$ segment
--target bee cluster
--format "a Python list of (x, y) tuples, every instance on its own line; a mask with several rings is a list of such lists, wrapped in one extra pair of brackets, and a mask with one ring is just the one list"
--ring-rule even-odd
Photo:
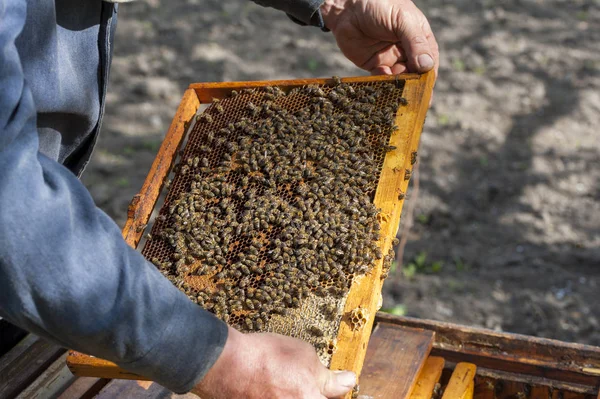
[(396, 149), (389, 145), (397, 109), (406, 104), (401, 87), (386, 82), (373, 85), (345, 84), (337, 81), (331, 86), (309, 85), (286, 93), (276, 87), (232, 92), (230, 97), (212, 103), (197, 119), (166, 199), (143, 251), (159, 270), (192, 300), (241, 331), (272, 331), (268, 324), (275, 317), (290, 315), (308, 297), (328, 298), (318, 309), (318, 319), (335, 324), (335, 328), (323, 327), (323, 322), (305, 325), (303, 334), (311, 337), (316, 347), (330, 354), (336, 349), (334, 339), (341, 317), (341, 304), (354, 278), (370, 271), (375, 261), (384, 257), (378, 245), (380, 229), (373, 200), (385, 154)]

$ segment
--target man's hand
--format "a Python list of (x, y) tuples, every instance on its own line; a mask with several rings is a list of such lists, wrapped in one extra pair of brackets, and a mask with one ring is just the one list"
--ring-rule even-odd
[(192, 391), (205, 399), (246, 398), (246, 399), (285, 398), (319, 399), (339, 397), (352, 389), (356, 382), (355, 373), (330, 371), (321, 364), (314, 350), (308, 343), (292, 338), (270, 333), (242, 334), (229, 326), (229, 335), (223, 352), (204, 378)]
[(411, 0), (325, 0), (321, 8), (325, 26), (332, 31), (342, 52), (345, 56), (359, 67), (375, 74), (396, 74), (406, 72), (425, 72), (433, 68), (437, 72), (439, 61), (438, 45), (426, 18)]

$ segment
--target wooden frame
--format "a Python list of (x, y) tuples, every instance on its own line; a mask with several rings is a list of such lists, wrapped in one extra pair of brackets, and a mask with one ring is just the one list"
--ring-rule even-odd
[[(397, 76), (388, 76), (345, 78), (343, 82), (361, 82), (404, 81), (403, 96), (408, 99), (408, 105), (400, 108), (396, 118), (396, 125), (400, 128), (391, 135), (390, 144), (398, 148), (386, 155), (380, 180), (375, 195), (375, 205), (382, 210), (378, 216), (381, 225), (380, 248), (384, 254), (390, 250), (398, 228), (403, 200), (399, 194), (407, 192), (408, 182), (405, 178), (405, 170), (411, 170), (414, 162), (421, 132), (433, 89), (435, 75), (431, 72), (423, 75), (409, 74)], [(310, 84), (331, 84), (333, 79), (303, 79), (294, 80), (250, 82), (202, 83), (190, 85), (184, 95), (169, 129), (140, 192), (132, 200), (128, 210), (127, 220), (123, 232), (123, 237), (130, 246), (136, 248), (146, 227), (188, 128), (190, 122), (202, 103), (210, 103), (215, 98), (224, 98), (233, 90), (271, 86), (279, 86), (285, 90)], [(338, 350), (332, 355), (331, 368), (350, 370), (360, 373), (376, 312), (381, 306), (382, 271), (383, 259), (380, 259), (370, 273), (355, 282), (351, 288), (345, 304), (344, 313), (338, 334)], [(124, 371), (113, 363), (71, 351), (66, 362), (75, 375), (109, 378), (143, 379), (143, 377)], [(360, 307), (367, 316), (367, 323), (358, 330), (352, 329), (348, 314)]]

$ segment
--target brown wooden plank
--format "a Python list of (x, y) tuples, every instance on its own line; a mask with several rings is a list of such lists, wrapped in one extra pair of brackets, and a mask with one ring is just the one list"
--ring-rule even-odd
[(536, 385), (532, 387), (530, 394), (529, 399), (549, 399), (551, 398), (550, 387), (541, 385)]
[(3, 364), (0, 370), (0, 398), (14, 398), (38, 377), (43, 373), (46, 368), (65, 352), (65, 349), (40, 338), (36, 338), (33, 343), (31, 338), (29, 344), (23, 351), (21, 347), (14, 347), (18, 352), (18, 356), (11, 355), (12, 350), (7, 355), (12, 361)]
[(600, 348), (596, 347), (522, 335), (505, 333), (441, 322), (394, 316), (381, 313), (376, 316), (378, 321), (411, 327), (428, 329), (437, 332), (432, 354), (443, 357), (448, 361), (457, 362), (464, 361), (474, 363), (480, 367), (541, 377), (546, 379), (596, 387), (600, 385), (600, 376), (595, 371), (600, 368)]
[(545, 386), (560, 390), (576, 392), (588, 395), (593, 394), (595, 395), (597, 391), (597, 387), (548, 379), (533, 375), (517, 373), (514, 373), (478, 367), (477, 374), (482, 377), (488, 377), (498, 381), (511, 381), (524, 383), (533, 386)]
[(108, 379), (102, 379), (91, 377), (79, 377), (63, 392), (58, 397), (57, 399), (90, 399), (96, 396), (104, 386), (111, 381)]
[(528, 384), (522, 382), (510, 380), (506, 380), (502, 379), (497, 381), (496, 398), (499, 399), (515, 399), (520, 398), (524, 399), (528, 396), (527, 389)]
[(435, 385), (439, 382), (445, 363), (444, 358), (438, 357), (430, 356), (426, 361), (424, 366), (417, 379), (414, 390), (410, 396), (411, 399), (431, 399), (434, 393)]
[(479, 399), (495, 399), (496, 378), (487, 377), (483, 377), (479, 375), (476, 375), (475, 379), (474, 394), (474, 398)]
[(383, 323), (379, 323), (374, 330), (369, 343), (365, 365), (359, 381), (360, 385), (360, 394), (367, 397), (396, 399), (409, 398), (430, 352), (434, 336), (431, 332), (419, 329), (405, 329)]
[(17, 396), (17, 399), (38, 399), (55, 397), (67, 389), (76, 378), (68, 369), (65, 363), (67, 354), (65, 353), (52, 363), (39, 377)]
[(40, 338), (33, 334), (29, 334), (21, 340), (9, 351), (0, 358), (0, 376), (4, 375), (7, 371), (11, 364), (21, 356), (34, 344), (40, 340)]
[(474, 364), (462, 362), (457, 364), (445, 389), (442, 399), (470, 399), (473, 397), (474, 389), (474, 380), (477, 368)]
[(168, 398), (173, 399), (200, 399), (197, 395), (190, 393), (179, 395), (172, 392), (156, 383), (148, 381), (114, 380), (113, 380), (102, 389), (94, 399), (112, 399), (116, 398), (141, 399), (164, 399)]
[[(239, 90), (247, 88), (261, 88), (267, 86), (276, 86), (280, 87), (285, 91), (311, 84), (321, 85), (326, 84), (333, 84), (333, 78), (310, 78), (308, 79), (278, 80), (256, 81), (222, 82), (218, 82), (196, 83), (190, 84), (189, 89), (194, 89), (201, 103), (210, 103), (215, 98), (219, 99), (227, 97), (233, 90)], [(422, 75), (416, 74), (404, 74), (395, 76), (384, 75), (365, 77), (356, 77), (340, 78), (343, 83), (352, 83), (369, 81), (370, 82), (393, 81), (399, 78), (403, 80), (409, 80), (420, 79)]]

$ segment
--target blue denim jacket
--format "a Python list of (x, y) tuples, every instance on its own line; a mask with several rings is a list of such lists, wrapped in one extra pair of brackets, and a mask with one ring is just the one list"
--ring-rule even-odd
[[(126, 245), (116, 224), (95, 205), (89, 193), (77, 178), (88, 160), (99, 130), (108, 76), (117, 9), (115, 5), (95, 0), (0, 0), (0, 315), (15, 324), (64, 346), (113, 361), (124, 368), (152, 379), (176, 392), (186, 392), (201, 379), (219, 356), (227, 338), (227, 325), (190, 301), (137, 252)], [(286, 11), (302, 22), (310, 24), (322, 0), (274, 0), (260, 2)]]

